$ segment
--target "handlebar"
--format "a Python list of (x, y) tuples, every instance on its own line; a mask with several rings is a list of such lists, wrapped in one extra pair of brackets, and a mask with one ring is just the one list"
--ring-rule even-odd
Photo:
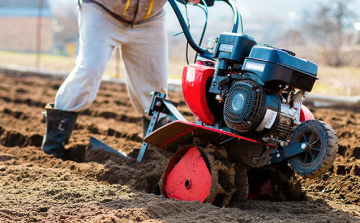
[(239, 20), (241, 23), (241, 32), (243, 35), (243, 27), (241, 15), (238, 11), (238, 9), (235, 2), (231, 0), (221, 0), (228, 4), (231, 8), (232, 9), (234, 18), (233, 25), (232, 33), (236, 33), (238, 32)]
[[(184, 34), (190, 46), (202, 57), (207, 59), (214, 60), (214, 59), (211, 53), (205, 49), (201, 48), (194, 40), (189, 30), (180, 10), (175, 1), (176, 0), (168, 0), (175, 13), (177, 17)], [(219, 0), (217, 1), (222, 1), (228, 4), (231, 8), (233, 12), (234, 18), (232, 31), (233, 33), (237, 33), (238, 32), (239, 20), (241, 21), (241, 30), (243, 34), (243, 29), (241, 16), (239, 13), (235, 3), (231, 0)]]

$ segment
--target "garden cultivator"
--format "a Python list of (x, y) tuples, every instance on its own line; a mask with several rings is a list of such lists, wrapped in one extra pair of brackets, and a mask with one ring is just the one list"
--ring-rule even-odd
[[(242, 200), (249, 198), (272, 198), (272, 179), (266, 179), (259, 184), (249, 181), (249, 174), (253, 170), (259, 170), (273, 167), (287, 162), (294, 172), (305, 177), (319, 177), (333, 165), (337, 150), (337, 138), (333, 129), (327, 124), (314, 118), (310, 111), (303, 104), (305, 97), (312, 89), (317, 77), (317, 65), (309, 61), (295, 57), (293, 52), (258, 43), (252, 38), (246, 35), (237, 33), (239, 18), (236, 7), (231, 1), (223, 0), (232, 7), (235, 19), (232, 33), (223, 33), (217, 38), (210, 38), (208, 49), (204, 49), (195, 43), (174, 0), (169, 0), (178, 18), (189, 44), (198, 54), (196, 63), (186, 66), (183, 71), (182, 86), (185, 101), (196, 118), (196, 123), (187, 122), (176, 109), (177, 104), (165, 99), (165, 94), (153, 91), (153, 99), (147, 114), (153, 116), (138, 159), (140, 162), (148, 144), (174, 153), (159, 183), (161, 193), (166, 197), (181, 200), (207, 202), (222, 206), (227, 206), (231, 199)], [(152, 131), (160, 113), (167, 114), (172, 122), (155, 131)], [(254, 188), (249, 189), (249, 182)]]

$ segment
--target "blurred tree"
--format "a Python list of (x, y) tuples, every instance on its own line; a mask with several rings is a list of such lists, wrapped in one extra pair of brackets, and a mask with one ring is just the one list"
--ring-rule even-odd
[(348, 29), (352, 29), (352, 23), (356, 16), (355, 9), (352, 5), (353, 0), (329, 0), (324, 3), (319, 4), (319, 9), (313, 13), (305, 12), (303, 28), (303, 32), (305, 32), (310, 41), (314, 41), (322, 47), (325, 61), (328, 65), (337, 66), (343, 65), (340, 48), (346, 43), (348, 42), (350, 35), (345, 31)]

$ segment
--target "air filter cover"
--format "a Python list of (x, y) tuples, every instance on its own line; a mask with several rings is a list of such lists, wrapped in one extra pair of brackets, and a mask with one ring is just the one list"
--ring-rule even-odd
[(244, 80), (236, 83), (232, 86), (228, 95), (225, 101), (224, 110), (224, 118), (226, 123), (228, 127), (241, 133), (247, 132), (255, 128), (258, 124), (260, 120), (264, 106), (264, 91), (262, 87), (254, 81), (250, 80)]

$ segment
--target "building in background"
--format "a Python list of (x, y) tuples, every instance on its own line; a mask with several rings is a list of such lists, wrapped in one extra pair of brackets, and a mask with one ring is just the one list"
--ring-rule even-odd
[[(7, 51), (32, 52), (36, 52), (37, 29), (39, 10), (39, 4), (40, 0), (0, 0), (0, 50)], [(53, 14), (48, 5), (47, 1), (43, 1), (42, 20), (41, 50), (46, 53), (51, 52), (54, 42), (53, 27)]]

